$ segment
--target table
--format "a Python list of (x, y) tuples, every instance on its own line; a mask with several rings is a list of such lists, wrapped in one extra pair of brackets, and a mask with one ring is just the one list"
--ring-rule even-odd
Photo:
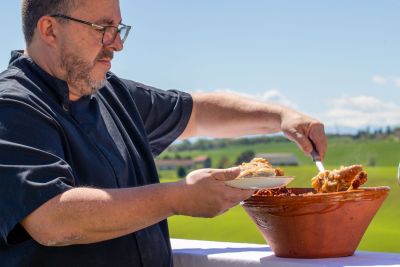
[(286, 267), (298, 267), (333, 266), (400, 266), (400, 254), (357, 251), (353, 256), (336, 258), (312, 259), (293, 259), (276, 257), (269, 246), (256, 244), (223, 242), (175, 239), (171, 239), (174, 261), (174, 267), (237, 267), (241, 266), (252, 267), (263, 267), (267, 266)]

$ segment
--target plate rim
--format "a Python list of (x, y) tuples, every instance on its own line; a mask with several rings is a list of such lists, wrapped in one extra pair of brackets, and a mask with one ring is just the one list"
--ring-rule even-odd
[[(291, 182), (296, 177), (292, 176), (272, 176), (267, 177), (256, 177), (238, 178), (230, 180), (225, 181), (225, 184), (231, 187), (243, 189), (268, 189), (279, 188), (285, 186)], [(273, 186), (257, 185), (257, 180), (261, 179), (264, 181), (269, 180), (280, 180), (284, 179), (286, 181), (281, 185), (277, 186)], [(242, 182), (247, 180), (248, 182), (246, 186), (246, 182), (243, 186)], [(238, 183), (240, 184), (236, 185), (234, 185)]]

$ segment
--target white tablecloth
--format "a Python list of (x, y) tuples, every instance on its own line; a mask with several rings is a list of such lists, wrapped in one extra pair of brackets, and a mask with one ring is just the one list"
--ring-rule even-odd
[(400, 254), (390, 253), (366, 252), (357, 251), (354, 256), (337, 258), (311, 259), (292, 259), (275, 257), (269, 246), (265, 245), (250, 244), (192, 240), (176, 239), (171, 239), (174, 261), (174, 267), (235, 267), (242, 266), (251, 267), (270, 266), (285, 267), (332, 266), (400, 266)]

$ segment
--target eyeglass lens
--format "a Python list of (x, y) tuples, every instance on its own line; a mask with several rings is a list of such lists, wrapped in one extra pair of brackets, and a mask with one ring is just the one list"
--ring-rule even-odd
[(103, 44), (105, 45), (109, 45), (114, 42), (115, 39), (118, 33), (120, 34), (121, 41), (123, 42), (126, 40), (128, 31), (128, 27), (124, 26), (123, 26), (119, 28), (111, 27), (107, 27), (105, 30), (103, 37)]

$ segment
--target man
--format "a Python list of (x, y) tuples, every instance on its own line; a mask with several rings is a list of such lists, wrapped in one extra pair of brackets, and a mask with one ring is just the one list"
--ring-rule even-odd
[(185, 138), (194, 136), (231, 137), (249, 134), (273, 133), (282, 131), (306, 153), (310, 154), (313, 143), (323, 158), (327, 146), (322, 123), (289, 109), (222, 94), (189, 94), (177, 91), (164, 91), (119, 78), (109, 71), (114, 52), (121, 51), (130, 28), (122, 23), (119, 0), (24, 0), (22, 11), (23, 26), (26, 43), (25, 51), (13, 52), (8, 69), (0, 75), (0, 229), (2, 237), (0, 244), (0, 262), (2, 266), (172, 266), (172, 260), (166, 218), (177, 214), (202, 217), (212, 217), (224, 212), (252, 194), (253, 190), (242, 190), (228, 187), (223, 182), (238, 176), (238, 168), (224, 170), (203, 169), (192, 172), (184, 181), (160, 184), (153, 159), (178, 137)]

